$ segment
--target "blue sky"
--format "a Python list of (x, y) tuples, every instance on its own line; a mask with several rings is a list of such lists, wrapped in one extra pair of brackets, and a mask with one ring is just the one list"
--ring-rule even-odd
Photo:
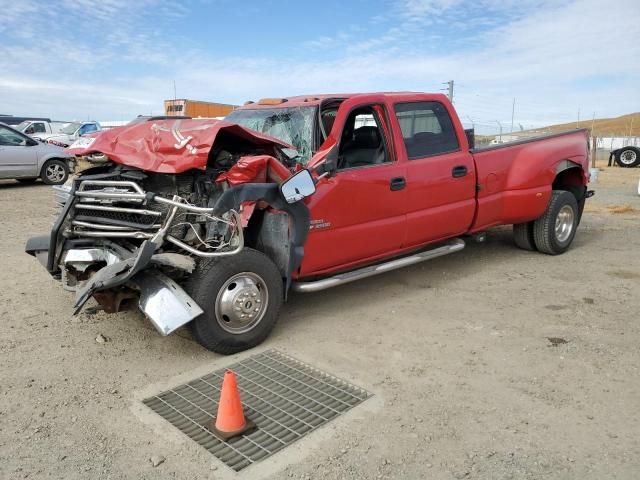
[(264, 97), (306, 93), (396, 90), (438, 91), (449, 78), (456, 81), (455, 102), (465, 122), (496, 129), (497, 121), (510, 128), (512, 101), (516, 98), (515, 125), (527, 127), (576, 120), (579, 112), (582, 120), (640, 111), (640, 3), (636, 0), (593, 1), (511, 0), (399, 0), (341, 1), (325, 0), (321, 2), (201, 0), (166, 2), (155, 0), (0, 0), (0, 113), (43, 115), (63, 119), (125, 120), (142, 113), (162, 113), (162, 100), (172, 97), (175, 79), (178, 97), (233, 103)]

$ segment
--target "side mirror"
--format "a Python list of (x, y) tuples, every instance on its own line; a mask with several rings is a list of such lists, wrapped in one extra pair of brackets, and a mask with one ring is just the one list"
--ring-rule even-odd
[(316, 189), (315, 184), (310, 172), (308, 170), (304, 169), (289, 178), (280, 185), (280, 190), (287, 203), (294, 203), (315, 193)]
[(465, 129), (465, 132), (467, 139), (470, 150), (471, 149), (475, 148), (475, 132), (473, 128), (469, 129)]
[(37, 140), (33, 139), (27, 139), (25, 140), (26, 146), (35, 146), (39, 145), (39, 142)]

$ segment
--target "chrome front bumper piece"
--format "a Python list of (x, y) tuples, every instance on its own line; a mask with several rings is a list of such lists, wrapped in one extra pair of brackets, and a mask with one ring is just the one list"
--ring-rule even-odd
[[(122, 284), (140, 292), (138, 307), (151, 322), (161, 335), (166, 336), (197, 317), (204, 312), (200, 307), (178, 284), (158, 270), (146, 270), (135, 273)], [(62, 282), (68, 282), (70, 271), (77, 272), (84, 272), (90, 267), (97, 264), (106, 265), (98, 272), (109, 272), (103, 268), (122, 264), (125, 269), (124, 260), (109, 248), (79, 248), (69, 250), (64, 254)], [(77, 295), (82, 296), (82, 290), (91, 286), (91, 279), (84, 284), (72, 285), (66, 283), (65, 287), (71, 290), (80, 290)], [(123, 273), (116, 267), (111, 275), (100, 280), (104, 282)], [(158, 263), (167, 262), (162, 254), (151, 256), (150, 263), (154, 263), (154, 257), (158, 256)], [(187, 262), (183, 262), (186, 270), (194, 267)], [(83, 303), (84, 297), (77, 300)]]

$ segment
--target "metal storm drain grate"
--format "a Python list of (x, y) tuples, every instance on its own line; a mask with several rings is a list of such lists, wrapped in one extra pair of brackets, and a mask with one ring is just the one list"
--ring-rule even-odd
[[(276, 350), (269, 350), (152, 397), (145, 399), (143, 403), (171, 423), (190, 438), (205, 448), (237, 472), (259, 460), (266, 458), (367, 399), (372, 394), (362, 389), (314, 368)], [(236, 373), (246, 417), (256, 423), (257, 428), (252, 432), (224, 441), (214, 436), (205, 426), (217, 412), (218, 402), (224, 372), (229, 369)]]

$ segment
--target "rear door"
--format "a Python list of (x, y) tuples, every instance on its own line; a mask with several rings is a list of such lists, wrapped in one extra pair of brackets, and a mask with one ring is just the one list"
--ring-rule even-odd
[(458, 138), (451, 113), (444, 103), (437, 101), (395, 102), (393, 108), (396, 121), (394, 123), (398, 155), (406, 160), (407, 190), (407, 247), (416, 246), (461, 234), (467, 231), (472, 223), (476, 207), (475, 190), (476, 186), (474, 160), (467, 147), (466, 139)]
[(28, 139), (16, 132), (6, 127), (0, 125), (0, 178), (12, 178), (32, 176), (37, 176), (37, 162), (38, 158), (36, 148), (28, 145)]
[(301, 270), (301, 276), (322, 273), (387, 256), (400, 249), (404, 241), (406, 197), (405, 180), (405, 166), (397, 161), (391, 139), (388, 114), (381, 97), (378, 102), (375, 96), (369, 96), (366, 101), (347, 100), (341, 105), (330, 135), (338, 140), (338, 170), (335, 176), (321, 180), (314, 195), (307, 202), (311, 212), (311, 227), (305, 247), (305, 254)]

